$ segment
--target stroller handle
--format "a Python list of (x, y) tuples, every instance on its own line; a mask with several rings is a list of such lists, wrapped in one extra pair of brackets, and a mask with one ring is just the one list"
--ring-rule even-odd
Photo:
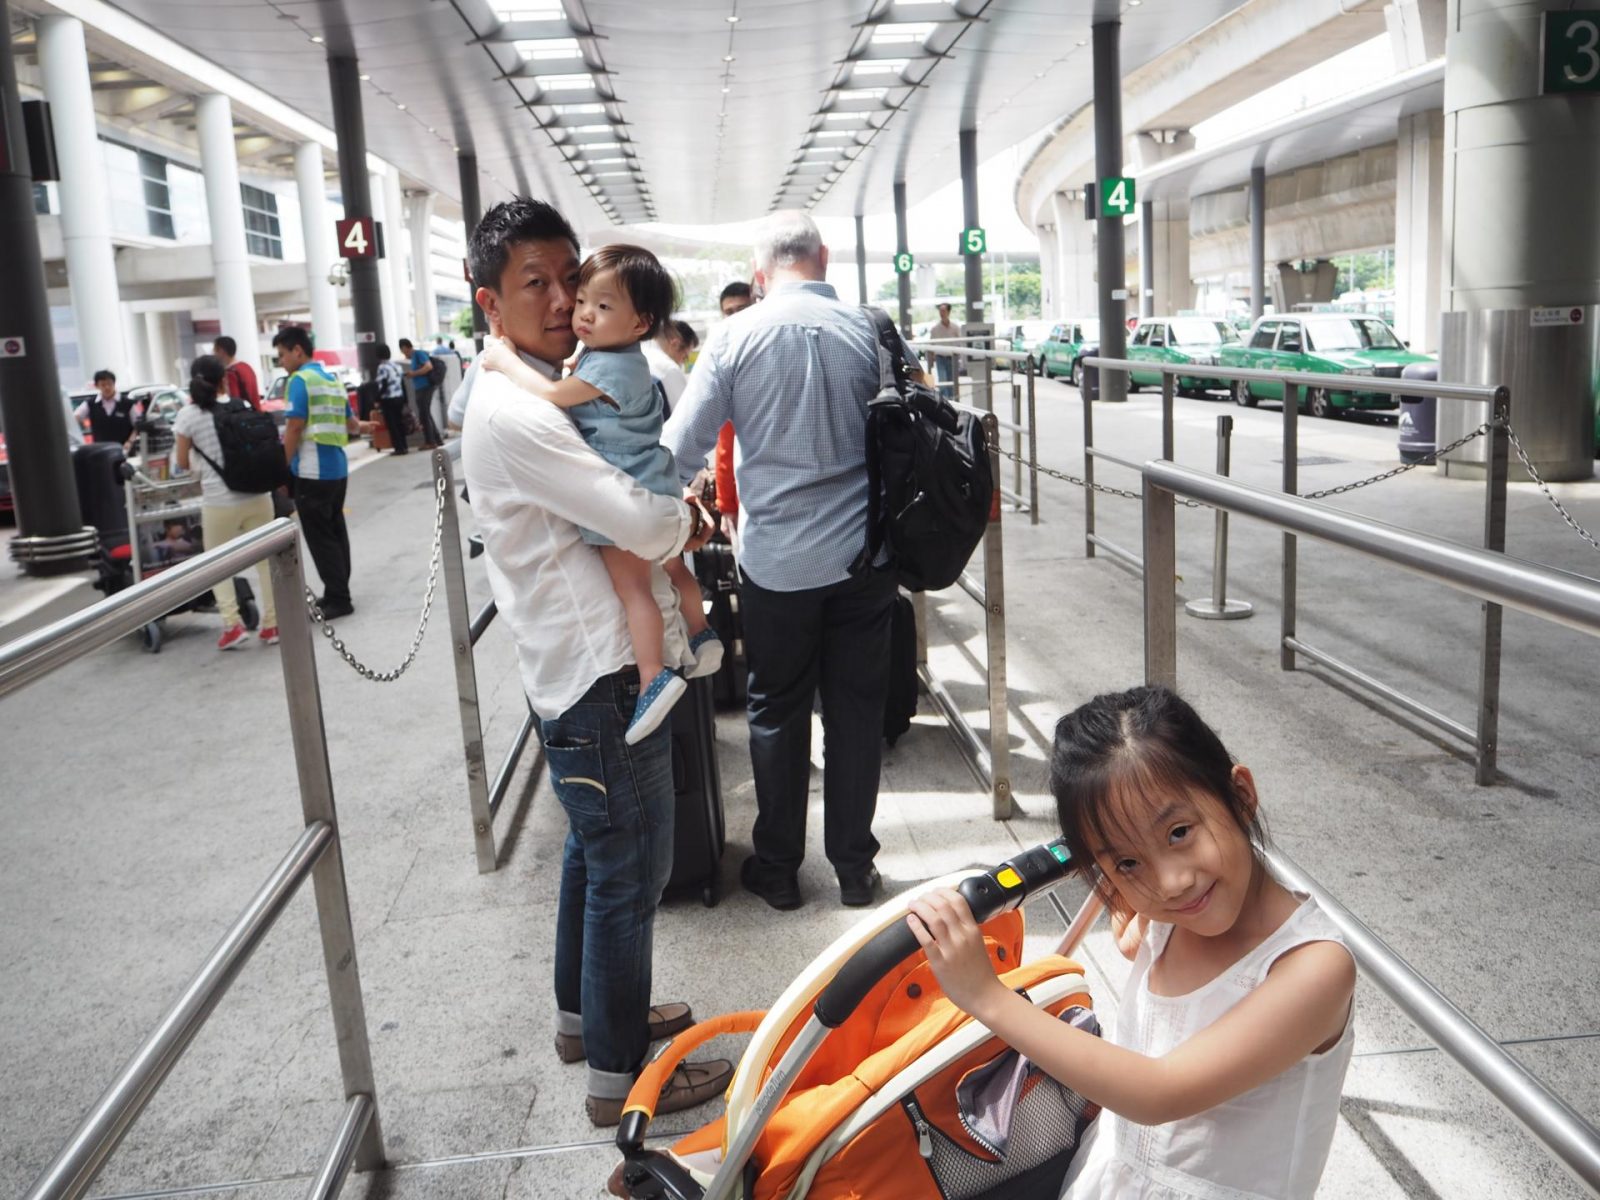
[[(957, 889), (969, 903), (975, 921), (981, 924), (1020, 905), (1027, 897), (1064, 880), (1073, 867), (1063, 838), (1014, 856), (990, 872), (964, 879)], [(898, 921), (879, 932), (844, 963), (827, 987), (818, 996), (813, 1009), (816, 1018), (827, 1028), (840, 1027), (866, 995), (893, 968), (919, 950), (919, 944), (906, 921)]]

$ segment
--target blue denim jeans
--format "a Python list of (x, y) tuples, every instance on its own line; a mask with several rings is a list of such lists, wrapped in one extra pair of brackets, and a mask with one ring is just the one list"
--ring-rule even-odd
[(674, 798), (668, 725), (630, 748), (623, 739), (639, 693), (638, 671), (631, 667), (598, 680), (580, 700), (558, 718), (542, 721), (542, 737), (553, 788), (570, 821), (563, 855), (555, 945), (555, 987), (559, 1021), (565, 1026), (580, 1022), (589, 1068), (589, 1094), (605, 1098), (625, 1097), (648, 1049), (653, 923), (672, 863)]

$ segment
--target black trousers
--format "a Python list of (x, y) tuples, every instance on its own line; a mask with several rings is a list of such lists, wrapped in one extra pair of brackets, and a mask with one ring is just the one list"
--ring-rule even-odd
[(323, 586), (322, 598), (328, 601), (350, 602), (349, 581), (351, 562), (348, 533), (344, 513), (347, 479), (319, 480), (297, 478), (295, 484), (295, 500), (305, 540)]
[(839, 874), (862, 872), (871, 865), (880, 846), (872, 833), (881, 764), (883, 716), (888, 684), (890, 632), (895, 583), (890, 575), (872, 572), (831, 585), (795, 592), (772, 591), (742, 575), (740, 593), (749, 676), (747, 703), (752, 764), (758, 804), (752, 842), (763, 869), (794, 871), (803, 860), (810, 770), (811, 718), (814, 698), (820, 687), (824, 741), (824, 848), (830, 862)]
[(435, 388), (430, 386), (426, 388), (414, 388), (415, 405), (418, 412), (421, 435), (425, 444), (442, 445), (444, 440), (440, 433), (432, 411), (432, 403), (435, 393)]
[(396, 452), (405, 453), (408, 449), (405, 431), (404, 410), (404, 396), (380, 396), (379, 402), (393, 448)]

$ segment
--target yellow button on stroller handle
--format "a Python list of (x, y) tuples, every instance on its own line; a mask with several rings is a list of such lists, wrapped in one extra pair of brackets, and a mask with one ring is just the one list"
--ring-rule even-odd
[(1022, 886), (1022, 879), (1013, 868), (1005, 867), (996, 874), (995, 878), (1000, 885), (1008, 890)]

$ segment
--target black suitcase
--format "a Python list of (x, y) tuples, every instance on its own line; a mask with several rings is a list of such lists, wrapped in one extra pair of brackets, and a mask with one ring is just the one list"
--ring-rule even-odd
[(708, 623), (724, 644), (723, 664), (713, 678), (714, 704), (720, 708), (743, 706), (746, 699), (748, 674), (739, 601), (737, 570), (731, 546), (713, 542), (694, 553), (694, 570), (705, 600), (709, 601)]
[(719, 897), (720, 863), (725, 843), (725, 822), (715, 737), (715, 710), (711, 677), (688, 680), (688, 690), (672, 711), (670, 721), (671, 755), (675, 799), (673, 868), (668, 883), (668, 891), (699, 889), (704, 905), (714, 907)]
[(890, 644), (889, 682), (884, 715), (884, 738), (891, 747), (911, 726), (912, 718), (918, 709), (917, 638), (914, 603), (904, 592), (896, 594), (893, 607)]
[(107, 547), (125, 544), (128, 540), (128, 514), (124, 481), (122, 474), (125, 458), (122, 446), (112, 443), (87, 443), (72, 449), (72, 467), (83, 521), (97, 530), (102, 545)]

